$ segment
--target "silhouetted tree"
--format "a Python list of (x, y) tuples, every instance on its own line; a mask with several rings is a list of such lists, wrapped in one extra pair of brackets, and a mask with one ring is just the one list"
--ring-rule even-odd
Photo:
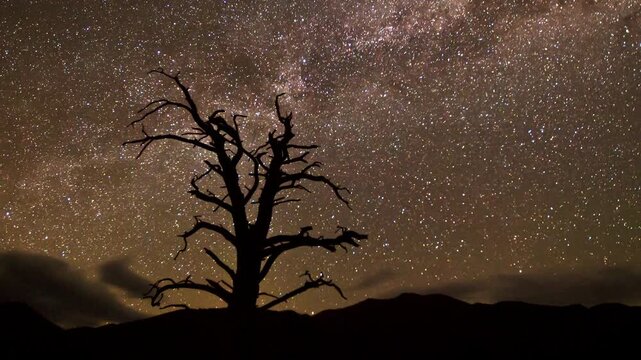
[[(347, 189), (339, 186), (325, 176), (314, 174), (313, 170), (322, 167), (320, 162), (308, 162), (307, 157), (317, 146), (292, 143), (294, 136), (291, 113), (284, 115), (279, 104), (280, 94), (276, 96), (275, 109), (281, 129), (269, 132), (265, 143), (250, 150), (242, 140), (237, 120), (244, 115), (233, 115), (231, 121), (223, 117), (224, 110), (216, 110), (205, 119), (201, 114), (187, 87), (179, 78), (179, 74), (172, 75), (161, 69), (149, 71), (172, 80), (180, 90), (184, 99), (178, 102), (163, 98), (152, 101), (140, 110), (141, 117), (131, 123), (133, 127), (163, 109), (172, 108), (188, 113), (192, 131), (180, 134), (149, 134), (142, 128), (143, 137), (128, 141), (123, 144), (139, 144), (142, 148), (137, 158), (155, 141), (170, 140), (186, 144), (206, 151), (212, 157), (204, 160), (207, 170), (191, 179), (191, 195), (213, 207), (214, 212), (221, 211), (230, 215), (234, 226), (229, 228), (222, 225), (208, 222), (196, 215), (194, 227), (180, 235), (184, 242), (183, 247), (175, 256), (187, 250), (187, 240), (193, 235), (201, 231), (209, 231), (219, 236), (235, 249), (236, 265), (235, 270), (207, 247), (203, 251), (230, 277), (231, 281), (206, 279), (206, 283), (196, 283), (189, 278), (179, 281), (167, 278), (157, 281), (146, 295), (154, 306), (160, 306), (165, 292), (176, 289), (190, 289), (203, 291), (214, 295), (223, 300), (231, 308), (245, 310), (257, 308), (258, 296), (265, 295), (274, 298), (260, 307), (268, 309), (310, 289), (326, 286), (332, 287), (344, 298), (343, 292), (336, 284), (321, 275), (315, 278), (307, 270), (303, 275), (306, 280), (303, 285), (281, 296), (274, 296), (260, 292), (260, 285), (278, 258), (287, 251), (303, 247), (321, 247), (333, 253), (339, 247), (346, 249), (347, 244), (358, 248), (359, 242), (368, 236), (339, 226), (338, 235), (332, 238), (311, 235), (312, 226), (303, 226), (298, 233), (271, 235), (270, 230), (275, 206), (301, 200), (290, 196), (293, 191), (310, 191), (305, 187), (305, 183), (320, 183), (326, 185), (340, 201), (349, 207), (349, 203), (343, 196)], [(224, 184), (222, 194), (217, 194), (203, 187), (201, 181), (209, 176), (217, 176)], [(248, 211), (249, 206), (257, 206), (253, 218)], [(243, 173), (242, 169), (251, 169)]]

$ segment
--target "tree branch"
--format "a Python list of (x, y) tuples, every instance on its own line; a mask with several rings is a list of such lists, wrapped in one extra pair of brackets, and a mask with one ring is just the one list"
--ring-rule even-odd
[(290, 185), (281, 186), (279, 189), (279, 191), (288, 190), (302, 190), (308, 193), (311, 193), (311, 191), (301, 184), (288, 184)]
[[(145, 112), (139, 119), (133, 121), (130, 125), (131, 126), (143, 121), (149, 116), (166, 107), (174, 107), (187, 110), (202, 133), (210, 137), (215, 143), (221, 139), (221, 135), (214, 130), (211, 125), (206, 123), (199, 115), (197, 106), (192, 97), (187, 86), (184, 85), (179, 78), (179, 71), (175, 76), (166, 72), (161, 68), (148, 71), (148, 74), (159, 74), (172, 80), (177, 86), (180, 89), (187, 104), (169, 100), (164, 98), (153, 101), (148, 104), (138, 112)], [(152, 109), (147, 111), (151, 106), (158, 105)], [(199, 138), (198, 143), (206, 137)]]
[(290, 158), (284, 161), (284, 164), (293, 164), (297, 162), (307, 163), (307, 160), (305, 159), (310, 153), (309, 151), (305, 151), (300, 155), (296, 157), (292, 158)]
[(205, 229), (213, 231), (219, 234), (233, 245), (237, 244), (236, 243), (236, 237), (228, 230), (222, 226), (206, 222), (201, 220), (199, 216), (194, 216), (195, 222), (194, 226), (189, 230), (178, 236), (183, 239), (184, 246), (175, 254), (174, 261), (178, 258), (180, 254), (186, 251), (188, 246), (187, 239), (199, 231)]
[(331, 252), (335, 252), (337, 247), (345, 248), (345, 245), (351, 245), (355, 247), (360, 247), (359, 240), (367, 239), (367, 235), (341, 227), (339, 227), (340, 235), (334, 238), (313, 237), (308, 234), (313, 228), (310, 226), (301, 228), (299, 234), (293, 235), (276, 235), (266, 240), (267, 245), (264, 251), (264, 256), (269, 256), (275, 253), (281, 253), (285, 251), (300, 247), (321, 247)]
[(265, 292), (260, 292), (258, 295), (259, 297), (262, 296), (268, 297), (276, 299), (278, 299), (278, 297), (272, 294)]
[[(137, 112), (140, 113), (144, 113), (141, 117), (131, 122), (129, 125), (133, 127), (134, 125), (143, 121), (149, 116), (157, 112), (166, 107), (173, 107), (186, 110), (191, 113), (191, 109), (186, 105), (182, 103), (173, 101), (163, 98), (149, 102), (149, 103), (144, 107)], [(151, 106), (155, 105), (157, 104), (159, 105), (150, 110), (148, 110)]]
[(287, 144), (288, 148), (302, 150), (310, 150), (319, 148), (321, 146), (314, 144), (309, 145), (291, 144)]
[(337, 228), (342, 233), (334, 238), (313, 237), (308, 234), (312, 230), (311, 226), (301, 227), (300, 233), (293, 235), (276, 235), (266, 240), (266, 245), (263, 251), (263, 258), (266, 258), (259, 275), (260, 282), (266, 277), (277, 259), (284, 252), (301, 247), (321, 247), (331, 252), (335, 252), (338, 246), (346, 250), (346, 245), (351, 245), (355, 247), (360, 247), (358, 241), (367, 239), (367, 235), (352, 231), (342, 227)]
[(339, 186), (334, 183), (326, 177), (321, 175), (313, 175), (306, 172), (313, 167), (317, 167), (320, 166), (320, 163), (315, 163), (309, 165), (304, 169), (300, 172), (293, 174), (289, 174), (285, 175), (282, 179), (282, 183), (290, 182), (294, 184), (299, 181), (306, 180), (323, 183), (331, 188), (338, 199), (344, 203), (347, 207), (351, 209), (351, 207), (348, 200), (345, 199), (341, 193), (341, 190), (350, 194), (350, 192), (347, 188)]
[(192, 190), (189, 191), (190, 194), (201, 200), (215, 204), (217, 207), (216, 209), (220, 207), (231, 213), (233, 212), (232, 206), (223, 199), (217, 197), (210, 192), (209, 193), (205, 193), (201, 191), (197, 184), (197, 179), (195, 178), (191, 180)]
[[(222, 169), (220, 165), (219, 164), (215, 164), (211, 162), (208, 160), (204, 160), (204, 163), (208, 165), (209, 169), (207, 173), (210, 171), (214, 171), (217, 174), (222, 177), (224, 177), (224, 174)], [(203, 174), (204, 177), (207, 174)], [(203, 177), (201, 177), (196, 180), (198, 180)]]
[(279, 198), (274, 200), (273, 204), (274, 208), (275, 206), (287, 203), (296, 202), (300, 202), (301, 200), (302, 199), (294, 198), (289, 199), (283, 198)]
[(209, 249), (205, 247), (204, 250), (207, 255), (214, 260), (214, 262), (226, 272), (230, 277), (233, 281), (236, 277), (236, 273), (225, 263), (213, 252)]
[(262, 281), (267, 275), (271, 269), (277, 259), (282, 253), (284, 251), (275, 251), (269, 255), (259, 274), (259, 281)]
[(346, 299), (342, 290), (339, 286), (333, 283), (332, 280), (328, 280), (324, 279), (324, 275), (322, 274), (318, 277), (315, 280), (307, 270), (301, 277), (305, 276), (308, 280), (301, 286), (270, 302), (262, 306), (261, 309), (268, 309), (287, 301), (292, 298), (311, 289), (318, 288), (324, 286), (328, 286), (334, 288), (339, 294), (343, 299)]
[[(143, 299), (150, 299), (152, 306), (164, 308), (169, 307), (185, 307), (181, 304), (178, 304), (161, 306), (161, 303), (164, 297), (164, 293), (169, 290), (184, 289), (198, 290), (206, 292), (216, 296), (228, 304), (231, 300), (231, 293), (214, 282), (215, 286), (210, 283), (210, 285), (201, 284), (192, 282), (188, 276), (186, 279), (180, 281), (176, 281), (170, 278), (164, 278), (159, 280), (153, 284), (150, 285), (150, 289), (144, 294)], [(161, 284), (166, 283), (165, 286)]]
[(207, 130), (204, 121), (199, 117), (197, 106), (192, 97), (187, 86), (182, 83), (179, 78), (180, 72), (177, 72), (175, 76), (167, 73), (162, 68), (158, 68), (148, 72), (148, 74), (156, 73), (166, 77), (173, 80), (178, 87), (181, 91), (184, 97), (188, 104), (188, 106), (185, 106), (190, 112), (194, 121), (204, 130)]
[(124, 146), (132, 144), (139, 144), (143, 147), (136, 157), (137, 160), (152, 142), (156, 141), (165, 140), (172, 140), (193, 145), (194, 147), (198, 147), (210, 151), (214, 151), (214, 148), (198, 139), (188, 138), (182, 136), (171, 134), (149, 135), (143, 127), (142, 131), (145, 136), (142, 138), (127, 141), (122, 144)]

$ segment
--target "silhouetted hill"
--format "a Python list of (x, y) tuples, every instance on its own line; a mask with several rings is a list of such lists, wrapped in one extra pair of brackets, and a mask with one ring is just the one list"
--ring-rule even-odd
[(29, 306), (23, 303), (13, 302), (0, 304), (0, 354), (9, 354), (27, 352), (31, 351), (36, 346), (46, 348), (51, 348), (60, 341), (63, 331), (60, 327), (49, 321), (34, 310)]
[(26, 331), (30, 332), (35, 331), (41, 331), (44, 333), (48, 333), (62, 331), (62, 329), (42, 316), (26, 304), (18, 302), (9, 302), (0, 304), (0, 330), (5, 334), (17, 334)]
[[(109, 325), (97, 328), (84, 328), (68, 330), (69, 340), (80, 345), (74, 350), (84, 357), (91, 356), (96, 348), (107, 349), (115, 354), (137, 355), (146, 353), (153, 348), (164, 358), (170, 354), (180, 356), (186, 353), (194, 353), (216, 358), (238, 358), (237, 354), (241, 354), (243, 358), (256, 356), (260, 353), (267, 352), (272, 356), (290, 355), (302, 350), (298, 345), (306, 344), (307, 333), (303, 332), (313, 328), (309, 316), (290, 311), (276, 312), (259, 312), (255, 318), (235, 314), (226, 309), (201, 309), (199, 310), (182, 310), (168, 313), (154, 317), (116, 325)], [(249, 346), (250, 341), (256, 345)]]
[[(173, 355), (201, 354), (213, 358), (237, 358), (241, 357), (322, 359), (327, 358), (457, 358), (462, 357), (521, 358), (596, 357), (617, 358), (628, 352), (634, 357), (639, 351), (636, 343), (641, 335), (641, 308), (615, 304), (606, 304), (588, 308), (578, 305), (561, 307), (535, 305), (517, 302), (502, 302), (494, 305), (470, 304), (442, 295), (404, 294), (392, 299), (382, 300), (370, 299), (345, 308), (324, 311), (314, 316), (303, 315), (290, 311), (257, 313), (255, 318), (243, 317), (224, 309), (198, 310), (182, 310), (132, 322), (95, 328), (81, 328), (65, 331), (58, 346), (30, 350), (51, 352), (62, 351), (81, 357), (128, 357), (141, 355), (164, 358)], [(33, 312), (25, 312), (25, 323), (33, 327), (32, 340), (37, 343), (39, 337), (55, 331), (50, 323), (33, 321)]]

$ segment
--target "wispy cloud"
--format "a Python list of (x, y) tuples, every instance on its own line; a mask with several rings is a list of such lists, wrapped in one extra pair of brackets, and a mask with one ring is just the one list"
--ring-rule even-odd
[(592, 305), (602, 303), (617, 302), (632, 305), (641, 305), (641, 270), (628, 267), (607, 267), (598, 269), (582, 270), (581, 272), (561, 273), (499, 275), (480, 280), (462, 281), (431, 287), (426, 291), (432, 293), (442, 293), (468, 301), (485, 302), (494, 302), (508, 300), (522, 301), (531, 303), (557, 305), (576, 304)]
[(107, 322), (123, 322), (142, 317), (142, 314), (123, 304), (109, 289), (105, 283), (89, 279), (84, 272), (77, 269), (60, 259), (45, 255), (24, 252), (12, 251), (0, 253), (0, 302), (16, 301), (26, 303), (49, 319), (64, 327), (87, 326), (96, 325)]
[(132, 297), (140, 298), (149, 288), (151, 282), (132, 271), (129, 266), (129, 258), (118, 258), (102, 263), (98, 268), (98, 273), (101, 280), (106, 283), (117, 287), (124, 290)]

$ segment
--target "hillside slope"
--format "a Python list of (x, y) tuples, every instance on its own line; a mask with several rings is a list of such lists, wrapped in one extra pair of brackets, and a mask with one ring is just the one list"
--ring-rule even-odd
[(568, 356), (594, 357), (599, 356), (616, 357), (627, 352), (638, 353), (636, 342), (641, 336), (641, 308), (614, 304), (606, 304), (588, 308), (578, 305), (562, 307), (534, 305), (516, 302), (504, 302), (491, 305), (466, 303), (443, 295), (404, 294), (393, 299), (381, 300), (370, 299), (346, 308), (324, 311), (314, 316), (302, 315), (291, 311), (258, 313), (255, 318), (238, 316), (224, 309), (196, 310), (182, 310), (128, 323), (92, 328), (81, 328), (63, 331), (49, 323), (33, 321), (33, 314), (25, 313), (26, 321), (21, 327), (30, 327), (29, 341), (44, 345), (31, 348), (9, 341), (2, 347), (20, 355), (29, 352), (64, 353), (83, 357), (130, 356), (140, 355), (166, 357), (172, 356), (201, 355), (216, 359), (232, 357), (325, 359), (330, 358), (402, 357), (441, 358), (490, 356), (494, 358), (534, 358)]

